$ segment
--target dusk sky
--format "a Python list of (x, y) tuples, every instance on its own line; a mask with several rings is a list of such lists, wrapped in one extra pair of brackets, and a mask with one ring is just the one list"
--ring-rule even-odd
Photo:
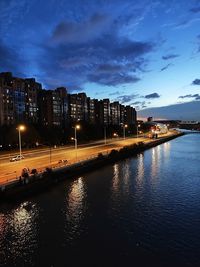
[[(189, 0), (140, 0), (136, 1), (120, 0), (78, 0), (50, 0), (46, 1), (32, 0), (0, 0), (0, 72), (9, 71), (13, 72), (14, 76), (23, 77), (34, 77), (47, 89), (53, 89), (59, 86), (66, 86), (69, 92), (85, 91), (91, 98), (109, 98), (113, 101), (117, 100), (126, 105), (130, 104), (140, 110), (140, 116), (151, 115), (146, 108), (169, 106), (170, 114), (159, 108), (153, 109), (153, 116), (162, 118), (187, 119), (200, 119), (200, 1)], [(187, 107), (187, 115), (183, 113)], [(179, 106), (174, 108), (174, 104)]]

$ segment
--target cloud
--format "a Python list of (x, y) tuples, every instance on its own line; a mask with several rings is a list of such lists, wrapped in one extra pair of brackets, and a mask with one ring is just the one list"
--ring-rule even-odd
[(138, 94), (132, 94), (128, 95), (122, 95), (116, 98), (116, 101), (118, 101), (122, 103), (122, 104), (127, 103), (128, 103), (134, 99), (138, 98)]
[(157, 93), (154, 93), (150, 94), (143, 96), (147, 99), (151, 99), (160, 98), (160, 95)]
[[(50, 43), (48, 42), (42, 47), (43, 55), (38, 64), (43, 71), (43, 76), (48, 77), (53, 77), (54, 75), (55, 80), (61, 80), (67, 85), (69, 89), (72, 87), (82, 87), (85, 83), (90, 82), (96, 83), (102, 85), (113, 86), (134, 83), (140, 80), (139, 73), (142, 72), (146, 63), (145, 56), (154, 50), (155, 46), (152, 42), (136, 41), (126, 38), (121, 38), (118, 33), (116, 27), (113, 27), (114, 23), (111, 19), (107, 19), (107, 23), (112, 26), (111, 29), (104, 25), (103, 29), (99, 31), (99, 24), (103, 23), (103, 15), (99, 15), (95, 17), (93, 15), (81, 24), (81, 21), (76, 28), (76, 35), (69, 38), (70, 40), (67, 39), (70, 34), (71, 37), (71, 30), (68, 24), (60, 25), (55, 28), (50, 39)], [(90, 31), (88, 30), (88, 37), (82, 37), (84, 24), (89, 28), (92, 21), (95, 21), (94, 25), (90, 27), (96, 27), (95, 30)], [(46, 77), (44, 80), (48, 88), (56, 85), (56, 83), (49, 83)]]
[(105, 74), (98, 74), (92, 73), (87, 76), (87, 81), (97, 83), (103, 85), (111, 86), (115, 86), (123, 84), (134, 83), (140, 80), (141, 79), (135, 76), (132, 76), (128, 74), (123, 74), (121, 75), (117, 73), (116, 74), (108, 75), (104, 73)]
[(144, 101), (134, 101), (136, 102), (132, 102), (131, 105), (137, 105), (145, 103)]
[(167, 69), (171, 66), (174, 66), (172, 65), (174, 64), (170, 63), (168, 64), (162, 68), (161, 68), (160, 72), (161, 72)]
[[(3, 71), (8, 71), (12, 70), (15, 74), (21, 75), (25, 75), (21, 72), (20, 68), (20, 64), (24, 64), (24, 63), (23, 59), (19, 57), (15, 50), (7, 45), (0, 39), (0, 72)], [(18, 64), (15, 63), (18, 62)]]
[(166, 23), (161, 26), (164, 27), (169, 27), (175, 30), (184, 29), (191, 26), (196, 23), (200, 21), (200, 18), (196, 18), (198, 17), (194, 18), (188, 18), (177, 23), (178, 22)]
[(162, 56), (163, 61), (164, 60), (167, 60), (179, 57), (179, 55), (177, 54), (167, 54), (169, 55)]
[(192, 83), (192, 85), (200, 85), (200, 79), (195, 79)]
[(174, 25), (174, 29), (183, 29), (191, 26), (197, 22), (199, 22), (200, 20), (200, 18), (191, 18), (193, 19), (188, 19), (183, 21), (179, 23)]
[(200, 11), (200, 7), (198, 6), (199, 7), (194, 7), (189, 10), (193, 13), (199, 13)]
[(117, 92), (110, 93), (109, 96), (121, 95), (120, 94), (122, 93), (119, 91), (115, 91)]
[(187, 94), (189, 95), (180, 96), (178, 97), (182, 99), (189, 98), (194, 98), (196, 100), (200, 100), (200, 95), (199, 94), (195, 94), (191, 95), (193, 94)]
[(109, 23), (110, 17), (105, 15), (106, 14), (94, 14), (87, 20), (82, 22), (68, 21), (63, 21), (58, 24), (54, 30), (52, 36), (52, 41), (56, 42), (57, 43), (82, 43), (87, 42), (96, 38), (99, 34), (102, 34), (107, 31), (106, 26)]
[(185, 120), (195, 120), (200, 121), (200, 101), (192, 101), (190, 102), (184, 103), (171, 105), (162, 107), (159, 107), (149, 108), (139, 111), (138, 116), (141, 117), (146, 118), (150, 116), (152, 116), (155, 120), (156, 118), (165, 119)]
[(147, 104), (150, 104), (150, 102), (147, 103), (146, 101), (137, 101), (133, 102), (129, 105), (133, 106), (138, 110), (142, 109), (147, 107)]

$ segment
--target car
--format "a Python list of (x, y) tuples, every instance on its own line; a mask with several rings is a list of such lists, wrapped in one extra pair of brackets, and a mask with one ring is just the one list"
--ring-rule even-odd
[(14, 157), (10, 158), (10, 162), (18, 161), (24, 159), (24, 156), (22, 155), (15, 155), (17, 156), (12, 156)]

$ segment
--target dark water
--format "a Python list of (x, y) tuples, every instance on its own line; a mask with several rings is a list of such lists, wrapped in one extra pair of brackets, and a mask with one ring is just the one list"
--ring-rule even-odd
[(76, 179), (71, 179), (59, 185), (52, 190), (28, 199), (17, 204), (0, 205), (0, 266), (128, 266), (200, 266), (200, 134), (191, 134), (166, 143), (147, 151), (134, 158), (128, 159), (85, 175)]

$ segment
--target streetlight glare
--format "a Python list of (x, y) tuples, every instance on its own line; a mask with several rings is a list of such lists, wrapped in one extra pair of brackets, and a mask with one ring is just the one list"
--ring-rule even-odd
[(75, 127), (76, 129), (80, 129), (80, 125), (76, 125)]
[(26, 129), (24, 125), (19, 125), (18, 128), (20, 131), (24, 131)]
[(129, 125), (125, 124), (125, 128), (129, 127), (127, 126)]
[(20, 161), (22, 157), (22, 151), (21, 136), (21, 131), (23, 131), (27, 128), (23, 125), (19, 125), (18, 128), (17, 127), (19, 138), (18, 136), (19, 140), (19, 151)]

